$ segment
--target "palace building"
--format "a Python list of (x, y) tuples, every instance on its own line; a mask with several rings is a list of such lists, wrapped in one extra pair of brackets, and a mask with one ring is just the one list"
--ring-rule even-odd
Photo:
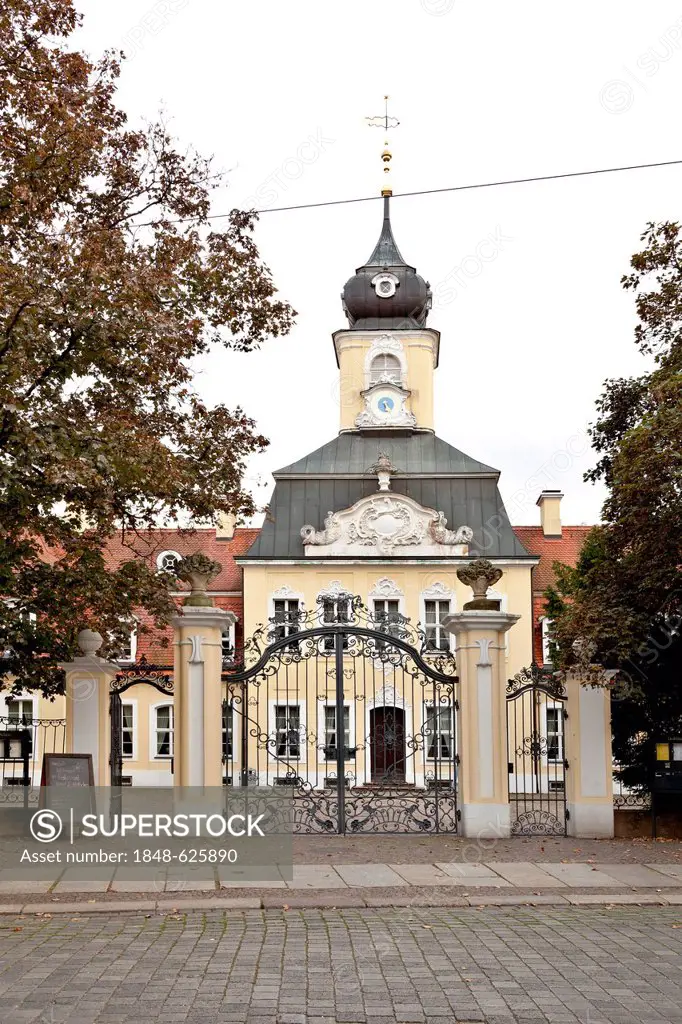
[[(504, 635), (504, 672), (507, 680), (549, 662), (543, 593), (553, 577), (552, 562), (574, 563), (589, 527), (565, 527), (560, 519), (561, 492), (548, 490), (538, 496), (541, 525), (512, 527), (498, 488), (500, 471), (437, 436), (434, 430), (434, 376), (439, 367), (440, 333), (430, 322), (430, 284), (402, 257), (391, 226), (390, 191), (385, 189), (380, 235), (370, 256), (346, 281), (342, 293), (343, 325), (331, 335), (340, 378), (339, 433), (326, 444), (277, 471), (267, 514), (261, 528), (240, 528), (227, 516), (218, 529), (202, 529), (189, 536), (172, 530), (150, 531), (146, 558), (161, 571), (192, 552), (203, 552), (221, 566), (208, 588), (215, 606), (228, 613), (222, 641), (223, 683), (222, 759), (224, 784), (300, 785), (302, 794), (333, 791), (341, 772), (347, 783), (356, 827), (373, 815), (387, 822), (438, 815), (454, 829), (458, 767), (458, 698), (454, 675), (455, 636), (447, 627), (448, 618), (461, 611), (471, 594), (456, 572), (476, 559), (487, 558), (497, 573), (486, 600), (519, 622)], [(118, 780), (131, 786), (172, 784), (176, 723), (173, 633), (146, 632), (143, 613), (120, 667), (120, 702), (112, 744), (118, 760)], [(532, 693), (532, 708), (522, 701), (509, 710), (509, 792), (520, 794), (536, 787), (552, 801), (550, 818), (563, 831), (564, 752), (562, 703), (547, 692)], [(18, 697), (0, 696), (0, 720), (37, 721), (63, 716), (62, 701), (51, 704), (28, 693)], [(274, 644), (273, 664), (247, 683), (242, 671)], [(34, 759), (60, 738), (37, 729), (32, 742)], [(541, 754), (534, 746), (530, 762), (522, 751), (530, 715), (532, 737), (542, 734)], [(391, 656), (392, 645), (402, 640), (420, 661)], [(421, 798), (404, 810), (407, 792), (435, 793), (433, 805)], [(130, 556), (116, 541), (108, 551), (113, 566)], [(333, 627), (356, 628), (340, 640)], [(321, 803), (312, 816), (326, 823)], [(186, 585), (178, 583), (178, 603), (186, 593)]]

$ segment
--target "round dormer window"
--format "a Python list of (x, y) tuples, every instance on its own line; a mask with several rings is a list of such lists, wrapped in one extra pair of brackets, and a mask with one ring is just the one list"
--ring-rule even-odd
[(157, 567), (160, 572), (174, 573), (177, 565), (181, 561), (182, 557), (178, 552), (170, 550), (159, 553), (157, 560)]
[(388, 273), (381, 273), (376, 275), (372, 280), (372, 285), (375, 289), (377, 295), (381, 298), (389, 298), (395, 295), (399, 280), (394, 274)]

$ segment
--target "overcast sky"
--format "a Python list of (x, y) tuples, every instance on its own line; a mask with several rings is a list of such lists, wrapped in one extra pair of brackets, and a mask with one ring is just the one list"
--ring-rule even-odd
[[(309, 0), (79, 0), (86, 21), (79, 42), (92, 56), (113, 45), (128, 52), (117, 100), (135, 124), (164, 108), (179, 139), (215, 156), (217, 166), (229, 172), (225, 189), (215, 193), (214, 213), (245, 205), (267, 208), (257, 228), (257, 242), (281, 292), (299, 312), (292, 334), (246, 356), (220, 351), (201, 367), (197, 385), (206, 399), (242, 405), (273, 443), (249, 468), (261, 503), (272, 485), (269, 473), (329, 441), (337, 433), (339, 390), (331, 333), (346, 326), (338, 296), (345, 281), (369, 256), (380, 231), (380, 201), (276, 213), (274, 207), (379, 194), (383, 132), (366, 126), (363, 117), (382, 113), (384, 92), (401, 124), (393, 134), (393, 189), (399, 192), (681, 158), (679, 109), (682, 78), (682, 7), (671, 0), (576, 0), (569, 5), (537, 0), (391, 0), (348, 0), (335, 4)], [(436, 378), (436, 429), (446, 441), (502, 471), (501, 488), (513, 523), (537, 523), (535, 499), (543, 487), (562, 488), (564, 523), (597, 522), (604, 493), (581, 479), (594, 460), (585, 432), (604, 378), (635, 374), (645, 366), (633, 343), (633, 299), (619, 284), (647, 221), (679, 218), (682, 166), (587, 178), (393, 199), (393, 228), (403, 255), (431, 282), (435, 297), (428, 325), (441, 331), (441, 359)]]

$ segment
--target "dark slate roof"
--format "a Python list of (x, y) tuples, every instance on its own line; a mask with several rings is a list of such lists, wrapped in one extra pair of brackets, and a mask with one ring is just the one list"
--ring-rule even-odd
[[(356, 272), (369, 267), (374, 268), (408, 266), (399, 250), (393, 234), (390, 219), (390, 211), (389, 200), (387, 196), (384, 201), (384, 217), (380, 237), (367, 263)], [(409, 267), (414, 273), (415, 267)]]
[(380, 437), (345, 432), (312, 454), (275, 473), (276, 484), (261, 532), (245, 558), (301, 558), (305, 554), (299, 531), (305, 523), (322, 530), (326, 513), (347, 508), (362, 498), (377, 493), (377, 477), (369, 469), (376, 461), (379, 451), (387, 453), (398, 472), (391, 480), (391, 490), (409, 496), (422, 505), (445, 513), (450, 529), (467, 524), (474, 532), (469, 554), (491, 557), (528, 557), (528, 553), (513, 532), (497, 486), (498, 471), (473, 459), (431, 434), (416, 433), (406, 437)]
[(380, 451), (386, 453), (399, 474), (475, 475), (490, 474), (499, 477), (499, 471), (472, 458), (431, 433), (426, 431), (405, 435), (366, 436), (358, 432), (342, 433), (327, 444), (286, 467), (275, 472), (275, 479), (293, 475), (314, 475), (365, 474), (376, 461)]

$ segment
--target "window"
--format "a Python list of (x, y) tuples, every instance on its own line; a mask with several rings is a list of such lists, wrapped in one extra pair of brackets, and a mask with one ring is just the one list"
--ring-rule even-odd
[[(327, 597), (323, 599), (322, 606), (322, 620), (324, 625), (349, 623), (351, 620), (351, 598), (349, 594), (341, 594), (337, 597)], [(323, 647), (325, 651), (333, 651), (335, 648), (335, 637), (329, 636), (323, 638)], [(346, 649), (348, 644), (348, 638), (344, 635), (343, 644), (343, 648)]]
[(427, 643), (427, 649), (433, 651), (450, 651), (450, 635), (443, 626), (443, 620), (450, 612), (450, 600), (425, 600), (424, 604), (425, 612), (425, 628)]
[(33, 721), (33, 699), (17, 699), (11, 698), (6, 701), (7, 715), (10, 724), (10, 728), (14, 729), (21, 728), (25, 726), (31, 726)]
[(173, 757), (174, 751), (174, 709), (173, 705), (164, 705), (155, 708), (155, 727), (154, 756), (157, 758), (168, 758)]
[(395, 637), (399, 637), (401, 632), (400, 624), (403, 620), (400, 610), (399, 601), (394, 599), (374, 599), (374, 619), (377, 629), (390, 635)]
[[(18, 730), (24, 728), (30, 728), (33, 723), (33, 699), (21, 699), (9, 698), (6, 703), (8, 723), (9, 730)], [(28, 744), (28, 751), (30, 757), (33, 753), (33, 732), (31, 729), (30, 738)]]
[(275, 749), (278, 757), (298, 758), (300, 754), (300, 729), (301, 718), (299, 705), (283, 705), (279, 704), (274, 706), (275, 726)]
[(402, 373), (400, 360), (395, 355), (384, 353), (376, 356), (372, 361), (370, 371), (370, 386), (381, 381), (389, 381), (400, 386), (402, 383)]
[(541, 620), (542, 636), (542, 651), (543, 663), (547, 665), (552, 665), (553, 661), (552, 657), (551, 648), (553, 620), (543, 616)]
[(130, 703), (123, 703), (121, 706), (122, 719), (121, 734), (121, 747), (122, 757), (130, 759), (134, 758), (134, 706)]
[(280, 640), (293, 635), (298, 631), (298, 625), (300, 618), (299, 599), (285, 598), (286, 599), (274, 599), (274, 627), (272, 631), (272, 641)]
[(441, 705), (439, 706), (426, 708), (425, 740), (428, 759), (433, 760), (439, 759), (453, 760), (455, 752), (454, 735), (454, 718), (452, 705)]
[(563, 761), (563, 708), (559, 706), (548, 706), (546, 710), (546, 729), (547, 757), (549, 761)]
[[(335, 760), (337, 756), (337, 710), (336, 705), (325, 705), (324, 712), (324, 733), (325, 739), (324, 752), (326, 760)], [(347, 759), (354, 755), (350, 751), (350, 709), (349, 705), (344, 705), (343, 711), (344, 733), (343, 741), (344, 747), (344, 758)]]
[(222, 632), (222, 661), (224, 665), (233, 663), (235, 655), (235, 632), (234, 625), (230, 625), (227, 629)]
[(137, 646), (137, 635), (136, 630), (132, 630), (128, 636), (127, 642), (121, 652), (120, 661), (125, 662), (134, 663), (136, 658)]
[(171, 550), (161, 552), (157, 558), (157, 569), (162, 572), (174, 573), (177, 563), (181, 560), (182, 556), (178, 553)]
[(222, 756), (223, 762), (233, 759), (233, 710), (229, 703), (224, 702), (222, 712)]

